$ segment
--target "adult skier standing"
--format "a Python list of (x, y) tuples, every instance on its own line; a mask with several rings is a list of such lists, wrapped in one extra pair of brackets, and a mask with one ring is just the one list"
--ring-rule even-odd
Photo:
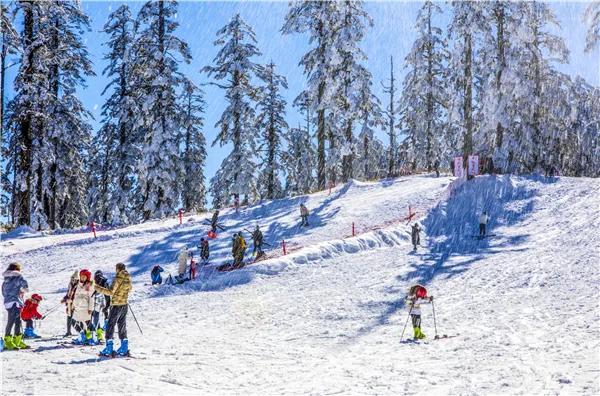
[(264, 255), (264, 251), (262, 249), (263, 239), (263, 235), (258, 225), (256, 225), (255, 229), (252, 234), (253, 244), (253, 256), (256, 252), (256, 257), (257, 259), (263, 255)]
[(79, 281), (79, 271), (75, 270), (72, 275), (68, 286), (66, 294), (61, 301), (61, 303), (64, 303), (66, 307), (67, 321), (67, 333), (63, 336), (68, 337), (72, 335), (71, 330), (73, 323), (73, 310), (72, 303), (77, 285)]
[(94, 300), (93, 296), (94, 292), (94, 281), (93, 283), (91, 272), (86, 269), (82, 269), (79, 273), (79, 282), (76, 287), (73, 298), (72, 303), (73, 314), (72, 319), (75, 330), (79, 332), (80, 336), (73, 341), (73, 343), (83, 345), (92, 345), (93, 343), (92, 332), (90, 328), (92, 314), (94, 310)]
[(200, 243), (200, 256), (204, 263), (208, 262), (209, 256), (209, 243), (207, 239), (203, 238), (201, 238)]
[(302, 203), (300, 205), (301, 222), (301, 226), (309, 226), (308, 221), (309, 211), (307, 207)]
[(116, 266), (116, 275), (110, 287), (106, 288), (96, 285), (95, 290), (105, 295), (111, 296), (111, 304), (106, 333), (106, 345), (99, 355), (108, 356), (114, 356), (113, 341), (115, 327), (118, 326), (118, 332), (121, 345), (115, 353), (124, 357), (129, 354), (128, 340), (127, 336), (126, 319), (128, 308), (128, 296), (132, 289), (131, 277), (123, 263), (118, 263)]
[(212, 232), (214, 233), (218, 232), (217, 231), (218, 224), (219, 210), (215, 210), (212, 217), (211, 221), (210, 225), (211, 223)]
[(189, 258), (189, 253), (186, 245), (182, 247), (178, 255), (178, 274), (180, 281), (184, 280), (186, 276), (187, 263)]
[(416, 223), (412, 225), (411, 230), (411, 238), (413, 246), (413, 250), (415, 251), (417, 250), (417, 246), (420, 245), (420, 236), (421, 228), (419, 224), (420, 223)]
[(243, 237), (241, 232), (238, 232), (234, 237), (232, 249), (232, 253), (234, 257), (234, 266), (239, 267), (243, 265), (243, 261), (245, 253), (247, 247), (245, 239)]
[(483, 211), (481, 215), (479, 217), (479, 237), (481, 238), (485, 237), (486, 233), (486, 226), (489, 220), (489, 216), (488, 216), (486, 211)]
[(22, 340), (23, 335), (21, 331), (21, 320), (20, 316), (21, 310), (24, 304), (23, 299), (24, 293), (28, 292), (28, 284), (21, 274), (21, 268), (20, 264), (15, 262), (9, 265), (3, 275), (4, 280), (2, 286), (2, 293), (4, 302), (4, 306), (7, 311), (7, 323), (5, 331), (4, 346), (7, 350), (22, 349), (30, 348)]

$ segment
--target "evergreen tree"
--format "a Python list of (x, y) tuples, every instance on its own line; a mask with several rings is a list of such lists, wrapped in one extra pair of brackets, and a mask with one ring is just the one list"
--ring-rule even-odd
[(221, 145), (232, 143), (233, 147), (231, 152), (222, 163), (220, 169), (211, 181), (211, 190), (215, 206), (224, 205), (232, 194), (244, 195), (244, 202), (254, 201), (258, 196), (254, 171), (256, 166), (254, 157), (256, 129), (255, 114), (252, 103), (257, 101), (257, 88), (252, 85), (252, 78), (258, 75), (259, 67), (251, 58), (260, 55), (252, 28), (243, 21), (238, 13), (229, 23), (217, 32), (217, 39), (213, 45), (222, 47), (213, 61), (215, 66), (207, 66), (202, 69), (217, 81), (225, 80), (227, 84), (215, 83), (226, 91), (226, 100), (228, 104), (216, 126), (221, 130), (212, 145), (217, 143)]
[(316, 186), (315, 179), (313, 171), (315, 168), (316, 151), (312, 140), (310, 136), (310, 130), (307, 128), (290, 128), (285, 136), (287, 143), (287, 149), (283, 154), (283, 161), (286, 171), (286, 182), (285, 189), (286, 195), (291, 196), (301, 195), (311, 193)]
[(600, 44), (600, 2), (591, 2), (586, 9), (583, 20), (587, 27), (586, 42), (585, 51), (590, 52)]
[(407, 126), (408, 140), (411, 144), (409, 148), (409, 156), (413, 171), (418, 168), (424, 168), (431, 172), (435, 164), (439, 164), (442, 160), (441, 155), (445, 142), (443, 138), (444, 124), (444, 116), (446, 104), (445, 91), (445, 79), (447, 72), (445, 66), (447, 60), (446, 45), (440, 28), (434, 26), (432, 19), (434, 15), (442, 13), (441, 7), (427, 0), (418, 13), (416, 25), (417, 37), (405, 61), (409, 70), (404, 82), (400, 107), (403, 122)]
[(142, 6), (136, 21), (136, 30), (138, 34), (134, 44), (133, 57), (135, 61), (132, 71), (132, 86), (136, 87), (135, 100), (139, 101), (140, 105), (136, 115), (135, 128), (139, 128), (143, 136), (142, 156), (138, 166), (138, 191), (141, 198), (140, 207), (144, 220), (163, 217), (176, 212), (181, 189), (179, 183), (180, 168), (181, 164), (179, 147), (183, 116), (181, 107), (177, 104), (177, 91), (182, 85), (184, 78), (178, 69), (179, 61), (190, 62), (191, 56), (187, 44), (174, 34), (179, 24), (175, 21), (177, 10), (177, 1), (148, 1)]
[(395, 177), (397, 174), (396, 166), (398, 161), (397, 154), (398, 149), (397, 147), (396, 120), (396, 101), (395, 97), (397, 92), (396, 81), (394, 74), (393, 56), (390, 56), (390, 77), (387, 84), (382, 83), (384, 93), (389, 94), (388, 106), (384, 112), (387, 119), (387, 132), (389, 140), (389, 144), (387, 156), (387, 177)]
[(285, 112), (286, 102), (280, 93), (281, 88), (287, 89), (287, 82), (285, 77), (275, 74), (275, 64), (271, 61), (261, 72), (261, 78), (266, 84), (260, 91), (260, 99), (258, 106), (260, 110), (257, 116), (257, 129), (262, 133), (262, 143), (259, 149), (264, 153), (259, 181), (259, 190), (261, 198), (270, 200), (281, 197), (283, 191), (280, 180), (280, 173), (282, 169), (281, 160), (281, 137), (284, 130), (288, 128), (287, 122), (285, 120)]
[(183, 151), (182, 155), (184, 172), (182, 179), (183, 188), (181, 201), (185, 210), (190, 211), (200, 212), (205, 209), (206, 199), (205, 177), (203, 172), (206, 160), (206, 144), (202, 129), (204, 125), (204, 119), (202, 116), (205, 110), (205, 102), (203, 98), (203, 92), (198, 88), (189, 80), (185, 80), (181, 100), (181, 105), (184, 111), (185, 117), (182, 124), (183, 130)]
[(143, 138), (134, 122), (137, 107), (131, 80), (132, 76), (133, 62), (131, 53), (134, 39), (134, 21), (127, 5), (122, 5), (110, 14), (103, 30), (109, 37), (106, 44), (110, 51), (103, 58), (109, 62), (102, 73), (111, 80), (101, 94), (112, 92), (102, 107), (103, 125), (95, 139), (90, 171), (91, 175), (89, 202), (91, 219), (112, 224), (127, 224), (132, 213), (132, 195), (134, 190), (135, 170), (140, 153), (139, 148)]

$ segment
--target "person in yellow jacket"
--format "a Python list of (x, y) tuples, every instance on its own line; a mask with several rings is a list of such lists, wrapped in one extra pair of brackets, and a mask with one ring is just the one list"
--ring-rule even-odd
[(118, 263), (116, 266), (116, 274), (110, 288), (105, 288), (95, 284), (96, 291), (105, 295), (111, 296), (111, 303), (106, 332), (106, 347), (99, 354), (109, 356), (116, 354), (113, 350), (113, 339), (115, 327), (118, 326), (118, 333), (121, 344), (116, 353), (124, 356), (129, 354), (126, 323), (126, 319), (128, 308), (128, 296), (132, 289), (131, 277), (123, 263)]

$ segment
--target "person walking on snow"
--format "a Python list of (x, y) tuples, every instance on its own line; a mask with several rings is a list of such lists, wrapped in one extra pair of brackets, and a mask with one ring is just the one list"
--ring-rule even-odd
[(180, 280), (183, 281), (186, 277), (187, 261), (188, 263), (189, 257), (189, 253), (186, 245), (185, 247), (182, 247), (178, 255), (178, 275)]
[(481, 237), (485, 237), (486, 233), (486, 227), (487, 223), (489, 220), (489, 216), (488, 216), (486, 211), (483, 211), (481, 215), (479, 217), (479, 236)]
[(71, 330), (72, 324), (73, 326), (73, 322), (72, 315), (73, 317), (72, 303), (75, 290), (79, 281), (79, 271), (75, 271), (72, 275), (67, 289), (67, 293), (60, 302), (66, 304), (67, 324), (67, 333), (63, 336), (68, 337), (72, 335)]
[(302, 203), (300, 205), (301, 222), (301, 226), (309, 226), (308, 221), (309, 211), (307, 207)]
[(421, 285), (418, 284), (413, 286), (409, 289), (409, 293), (406, 299), (410, 314), (412, 322), (414, 334), (414, 339), (416, 340), (425, 338), (426, 336), (421, 329), (421, 304), (426, 303), (433, 301), (433, 296), (429, 297), (427, 295), (427, 290)]
[(79, 282), (76, 287), (72, 303), (74, 329), (79, 332), (80, 336), (73, 341), (74, 344), (83, 345), (93, 345), (92, 331), (90, 329), (91, 320), (94, 309), (94, 300), (93, 296), (94, 292), (94, 283), (92, 279), (92, 275), (90, 271), (86, 269), (82, 269), (79, 273)]
[(38, 294), (33, 294), (30, 298), (25, 301), (23, 309), (21, 311), (21, 318), (26, 324), (24, 334), (24, 338), (40, 338), (40, 336), (34, 332), (33, 320), (40, 320), (43, 316), (37, 311), (39, 303), (42, 301), (42, 296)]
[(219, 210), (215, 210), (215, 212), (214, 212), (211, 220), (211, 224), (212, 232), (214, 233), (218, 232), (217, 231), (218, 224)]
[(411, 238), (413, 246), (414, 251), (418, 250), (417, 249), (417, 245), (420, 245), (420, 236), (421, 228), (419, 224), (420, 223), (416, 223), (412, 225), (411, 230)]
[(128, 309), (128, 296), (132, 289), (131, 278), (123, 263), (116, 264), (116, 275), (110, 287), (106, 288), (96, 285), (94, 290), (105, 295), (111, 296), (111, 303), (109, 316), (106, 331), (106, 345), (99, 355), (108, 356), (114, 356), (115, 353), (113, 345), (113, 339), (115, 327), (118, 326), (118, 333), (121, 344), (116, 353), (125, 356), (129, 354), (128, 342), (126, 324), (126, 317)]
[(207, 239), (203, 238), (201, 238), (200, 243), (200, 256), (204, 263), (208, 262), (209, 256), (209, 243)]
[(23, 341), (23, 335), (21, 332), (21, 320), (20, 316), (21, 310), (24, 304), (23, 299), (24, 294), (28, 291), (28, 284), (21, 274), (21, 268), (20, 264), (15, 262), (9, 265), (3, 275), (4, 280), (2, 286), (2, 291), (4, 306), (7, 311), (7, 323), (5, 331), (4, 346), (7, 350), (22, 349), (30, 348)]
[(253, 256), (256, 252), (256, 258), (258, 258), (264, 254), (264, 253), (262, 249), (263, 239), (263, 235), (258, 225), (256, 225), (255, 229), (252, 234), (253, 244)]

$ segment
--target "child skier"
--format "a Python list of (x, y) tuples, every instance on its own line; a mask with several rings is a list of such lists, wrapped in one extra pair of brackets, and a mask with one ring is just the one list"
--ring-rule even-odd
[[(103, 331), (106, 329), (106, 324), (108, 320), (108, 314), (111, 301), (110, 296), (104, 295), (104, 303), (102, 308), (103, 318), (103, 326), (101, 326)], [(108, 281), (101, 270), (97, 270), (94, 275), (94, 280), (96, 285), (103, 287), (108, 287)]]
[[(151, 271), (151, 275), (152, 285), (158, 284), (162, 284), (162, 278), (161, 273), (165, 271), (164, 270), (161, 266), (157, 265), (155, 265)], [(106, 286), (102, 285), (100, 285), (104, 287)]]
[(190, 260), (189, 279), (191, 280), (195, 279), (196, 273), (196, 263), (193, 256), (193, 253), (190, 253)]
[(93, 305), (93, 310), (91, 316), (91, 321), (89, 326), (89, 330), (93, 333), (96, 332), (96, 337), (97, 343), (102, 343), (104, 340), (104, 334), (103, 325), (100, 324), (100, 313), (104, 310), (105, 304), (105, 296), (99, 293), (94, 290), (92, 295)]
[(208, 262), (209, 256), (209, 243), (207, 239), (203, 238), (201, 238), (200, 243), (200, 256), (204, 263)]
[(21, 268), (20, 264), (16, 262), (9, 265), (3, 275), (4, 280), (2, 286), (2, 293), (4, 302), (4, 306), (7, 311), (7, 323), (5, 331), (4, 344), (4, 348), (9, 350), (30, 348), (22, 340), (20, 312), (24, 304), (23, 300), (23, 296), (28, 290), (28, 284), (21, 274)]
[(131, 282), (131, 278), (123, 262), (116, 265), (116, 275), (110, 287), (106, 288), (96, 285), (95, 290), (105, 295), (111, 296), (111, 304), (106, 333), (106, 347), (100, 353), (100, 355), (107, 356), (114, 356), (113, 343), (113, 339), (115, 327), (118, 326), (119, 337), (122, 343), (116, 353), (124, 356), (129, 354), (126, 324), (126, 318), (128, 307), (128, 296), (132, 288)]
[(79, 281), (79, 271), (75, 271), (72, 275), (68, 286), (67, 293), (63, 298), (61, 302), (66, 305), (67, 323), (67, 333), (63, 336), (68, 337), (72, 335), (71, 330), (71, 326), (73, 325), (72, 314), (73, 316), (72, 303), (76, 287)]
[(93, 345), (94, 343), (92, 336), (91, 325), (91, 320), (94, 309), (94, 283), (92, 279), (92, 275), (90, 271), (86, 269), (82, 269), (79, 273), (79, 281), (75, 290), (72, 302), (74, 329), (81, 335), (73, 341), (74, 344), (83, 345)]
[(23, 308), (21, 312), (21, 318), (26, 324), (24, 334), (24, 338), (39, 338), (41, 337), (34, 332), (33, 324), (33, 320), (38, 320), (42, 319), (42, 315), (38, 311), (38, 304), (42, 301), (42, 297), (38, 294), (33, 294), (30, 298), (26, 300)]
[(428, 303), (432, 301), (434, 297), (427, 297), (427, 290), (421, 285), (416, 284), (409, 289), (409, 293), (407, 297), (407, 304), (409, 308), (409, 314), (411, 317), (414, 333), (414, 339), (416, 340), (425, 338), (426, 336), (421, 330), (421, 312), (420, 305), (424, 303)]

